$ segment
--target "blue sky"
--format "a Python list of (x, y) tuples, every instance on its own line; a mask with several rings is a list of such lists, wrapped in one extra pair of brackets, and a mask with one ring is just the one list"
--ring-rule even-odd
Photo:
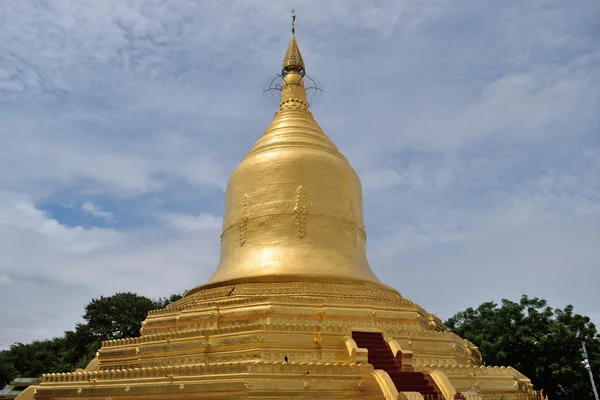
[(552, 307), (571, 305), (600, 324), (600, 245), (600, 24), (600, 3), (594, 0), (569, 2), (530, 0), (497, 2), (433, 0), (294, 2), (155, 0), (4, 0), (0, 5), (0, 315), (0, 346), (56, 336), (73, 327), (91, 298), (128, 290), (154, 298), (180, 292), (206, 281), (218, 263), (219, 235), (227, 176), (268, 125), (277, 106), (262, 97), (263, 83), (277, 73), (289, 39), (290, 8), (297, 7), (297, 38), (309, 73), (320, 80), (325, 93), (312, 111), (320, 125), (356, 169), (363, 183), (369, 260), (379, 278), (441, 318), (488, 300), (518, 299), (522, 293), (547, 299)]

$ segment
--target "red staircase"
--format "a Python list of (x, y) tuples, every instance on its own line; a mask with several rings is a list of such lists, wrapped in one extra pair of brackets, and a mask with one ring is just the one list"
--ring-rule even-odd
[(376, 369), (381, 369), (387, 372), (397, 388), (398, 392), (420, 392), (426, 400), (440, 400), (440, 397), (434, 388), (428, 382), (423, 373), (419, 372), (413, 372), (401, 371), (401, 365), (397, 364), (395, 356), (384, 339), (382, 333), (372, 332), (353, 332), (352, 337), (359, 348), (364, 348), (368, 349), (368, 361)]

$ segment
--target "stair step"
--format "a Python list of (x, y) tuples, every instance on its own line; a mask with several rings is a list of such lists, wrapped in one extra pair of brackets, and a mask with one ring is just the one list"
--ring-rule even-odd
[(434, 392), (432, 388), (426, 386), (418, 385), (407, 385), (400, 383), (394, 382), (395, 385), (398, 391), (412, 391), (422, 393), (430, 393)]
[(408, 384), (414, 384), (412, 383), (428, 385), (429, 383), (426, 379), (422, 378), (417, 378), (407, 377), (394, 373), (396, 371), (387, 371), (390, 376), (390, 378), (395, 379), (399, 379), (399, 380)]
[(426, 381), (407, 381), (401, 378), (400, 379), (396, 379), (392, 378), (393, 381), (401, 385), (416, 386), (422, 386), (426, 387), (428, 386), (428, 382)]
[(426, 386), (416, 385), (417, 386), (411, 385), (405, 385), (394, 382), (396, 385), (397, 389), (399, 392), (404, 391), (409, 391), (423, 393), (433, 393), (434, 389), (430, 387)]
[(407, 391), (428, 392), (434, 392), (434, 390), (432, 387), (424, 385), (410, 385), (404, 384), (400, 382), (394, 382), (394, 383), (400, 392), (401, 389), (403, 391)]
[(407, 376), (416, 376), (422, 378), (424, 378), (424, 374), (422, 372), (414, 371), (404, 371), (403, 370), (402, 375), (409, 377)]
[(352, 332), (352, 336), (376, 336), (383, 337), (383, 334), (380, 332)]
[(358, 347), (368, 349), (368, 361), (376, 369), (382, 369), (388, 373), (394, 384), (399, 392), (408, 391), (421, 393), (426, 400), (440, 400), (439, 395), (429, 383), (422, 372), (404, 372), (400, 370), (395, 357), (381, 333), (369, 332), (353, 332), (352, 336)]
[(388, 348), (386, 343), (377, 341), (378, 342), (370, 341), (366, 341), (356, 340), (354, 341), (358, 344), (365, 345), (367, 345), (379, 348)]
[(405, 372), (398, 370), (396, 371), (389, 371), (390, 376), (398, 376), (403, 378), (404, 379), (413, 381), (411, 380), (427, 381), (427, 379), (423, 376), (414, 375), (410, 374), (410, 375)]
[(382, 348), (389, 349), (386, 343), (384, 342), (375, 342), (367, 341), (355, 340), (355, 341), (359, 347), (362, 346), (366, 346), (376, 348)]

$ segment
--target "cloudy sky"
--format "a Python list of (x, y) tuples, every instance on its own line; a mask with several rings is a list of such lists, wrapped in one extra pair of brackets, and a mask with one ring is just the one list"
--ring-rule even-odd
[(288, 42), (291, 5), (297, 10), (297, 37), (309, 73), (320, 80), (325, 93), (311, 109), (322, 127), (354, 166), (363, 181), (370, 264), (380, 279), (444, 319), (465, 308), (489, 300), (518, 299), (523, 293), (548, 299), (552, 307), (571, 305), (600, 324), (600, 8), (598, 0), (552, 1), (531, 0), (491, 2), (477, 0), (307, 1), (288, 2), (159, 0), (1, 0), (0, 11), (0, 346), (61, 335), (79, 320), (85, 304), (95, 297), (126, 290), (155, 298), (181, 292), (207, 280), (217, 265), (224, 190), (228, 175), (268, 124), (277, 106), (262, 96), (263, 84), (277, 72)]

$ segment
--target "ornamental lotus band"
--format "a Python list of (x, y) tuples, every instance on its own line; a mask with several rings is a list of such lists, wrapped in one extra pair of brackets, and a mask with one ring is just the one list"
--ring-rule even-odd
[(293, 32), (282, 66), (281, 103), (270, 124), (230, 176), (226, 191), (220, 263), (209, 281), (188, 291), (183, 299), (148, 315), (138, 338), (104, 342), (96, 358), (84, 369), (70, 374), (45, 374), (40, 385), (28, 388), (18, 399), (274, 399), (303, 398), (343, 399), (352, 398), (375, 399), (490, 399), (494, 398), (543, 399), (524, 375), (509, 367), (482, 366), (480, 351), (472, 343), (448, 332), (440, 320), (378, 280), (367, 261), (361, 183), (355, 171), (322, 130), (309, 110), (304, 86), (305, 66)]

